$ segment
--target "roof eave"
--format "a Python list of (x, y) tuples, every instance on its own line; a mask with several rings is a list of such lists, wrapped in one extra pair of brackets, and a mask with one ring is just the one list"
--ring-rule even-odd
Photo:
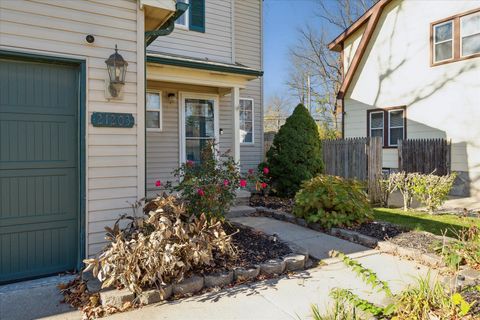
[(230, 66), (197, 61), (186, 60), (170, 58), (169, 57), (149, 55), (147, 53), (146, 61), (149, 63), (153, 63), (196, 69), (226, 73), (244, 75), (246, 76), (259, 77), (263, 76), (263, 71), (248, 68), (244, 68), (235, 66)]

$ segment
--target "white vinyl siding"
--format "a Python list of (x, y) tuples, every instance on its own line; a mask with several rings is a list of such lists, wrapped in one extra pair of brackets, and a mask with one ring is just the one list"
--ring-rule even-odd
[[(132, 113), (136, 120), (138, 115), (137, 92), (137, 2), (132, 0), (92, 1), (78, 1), (74, 0), (60, 1), (51, 0), (35, 1), (14, 0), (16, 1), (0, 1), (0, 48), (9, 50), (57, 56), (64, 55), (86, 60), (87, 73), (87, 121), (86, 135), (87, 151), (86, 167), (87, 175), (86, 187), (87, 243), (87, 253), (91, 255), (96, 253), (106, 244), (104, 226), (112, 225), (121, 213), (131, 213), (130, 204), (138, 199), (138, 165), (144, 161), (143, 156), (137, 153), (137, 125), (133, 128), (105, 128), (93, 127), (90, 123), (90, 115), (95, 111)], [(105, 99), (105, 80), (108, 76), (105, 61), (113, 52), (117, 43), (119, 52), (128, 63), (123, 99), (110, 102)], [(93, 45), (88, 44), (84, 39), (89, 33), (96, 37)]]
[(148, 46), (147, 50), (154, 52), (158, 52), (186, 56), (199, 59), (207, 59), (221, 62), (232, 63), (232, 25), (231, 21), (232, 11), (231, 1), (205, 0), (205, 33), (192, 31), (187, 28), (178, 25), (170, 35), (158, 37), (153, 43)]

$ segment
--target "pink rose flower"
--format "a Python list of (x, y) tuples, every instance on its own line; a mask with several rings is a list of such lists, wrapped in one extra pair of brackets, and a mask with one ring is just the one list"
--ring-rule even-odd
[(244, 179), (241, 179), (240, 182), (240, 187), (244, 188), (245, 186), (246, 188), (247, 183), (248, 182)]
[(264, 167), (263, 170), (263, 172), (266, 176), (269, 172), (269, 168), (268, 167)]
[(193, 166), (194, 162), (191, 160), (187, 160), (186, 163), (186, 165), (190, 167)]
[(202, 197), (202, 196), (206, 195), (205, 194), (204, 190), (200, 188), (200, 189), (197, 190), (197, 194)]
[(159, 180), (158, 180), (155, 182), (155, 186), (158, 187), (162, 186), (161, 185), (161, 181)]
[(268, 186), (267, 183), (263, 182), (261, 184), (262, 189), (264, 189)]
[(223, 182), (223, 184), (226, 188), (229, 184), (229, 180), (225, 179)]

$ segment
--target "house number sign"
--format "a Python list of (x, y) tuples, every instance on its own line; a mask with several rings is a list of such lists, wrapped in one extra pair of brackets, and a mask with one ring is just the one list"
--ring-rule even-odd
[(132, 114), (128, 113), (119, 113), (97, 112), (93, 112), (91, 118), (91, 122), (93, 126), (98, 127), (111, 127), (132, 128), (134, 125), (134, 118)]

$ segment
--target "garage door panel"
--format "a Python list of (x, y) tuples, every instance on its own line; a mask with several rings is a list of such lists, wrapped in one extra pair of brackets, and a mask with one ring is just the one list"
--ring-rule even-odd
[(17, 114), (2, 114), (0, 122), (0, 169), (40, 168), (57, 167), (74, 167), (76, 163), (77, 132), (76, 127), (77, 119), (73, 116), (56, 116)]
[(71, 65), (53, 64), (8, 60), (0, 60), (0, 112), (4, 112), (44, 114), (69, 114), (73, 115), (77, 113), (78, 99), (78, 75), (77, 68)]
[(27, 277), (32, 275), (32, 269), (37, 274), (48, 274), (62, 270), (69, 270), (74, 268), (76, 263), (76, 255), (71, 255), (71, 248), (75, 247), (77, 238), (76, 223), (71, 221), (61, 221), (59, 222), (17, 226), (13, 228), (0, 228), (0, 245), (1, 251), (0, 255), (2, 263), (0, 265), (0, 281), (7, 281)]
[(75, 196), (77, 188), (76, 169), (69, 169), (20, 170), (10, 170), (0, 171), (0, 221), (2, 226), (7, 226), (28, 223), (38, 223), (50, 220), (54, 221), (59, 220), (72, 219), (76, 219), (77, 215), (77, 201)]
[(0, 268), (0, 282), (21, 280), (25, 278), (41, 276), (74, 269), (78, 259), (79, 235), (79, 210), (78, 115), (79, 71), (78, 66), (27, 61), (0, 59)]

